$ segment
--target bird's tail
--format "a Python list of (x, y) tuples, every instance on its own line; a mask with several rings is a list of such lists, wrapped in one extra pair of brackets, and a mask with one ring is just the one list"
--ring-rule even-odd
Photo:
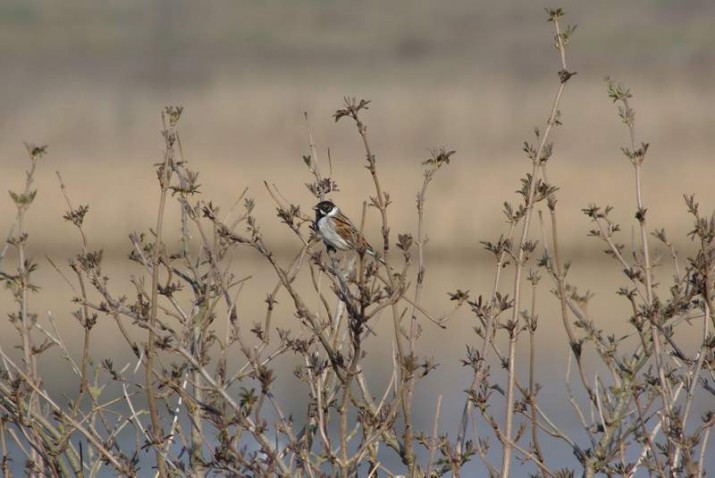
[(382, 264), (385, 265), (387, 264), (377, 251), (375, 251), (372, 247), (368, 245), (366, 252), (372, 256)]

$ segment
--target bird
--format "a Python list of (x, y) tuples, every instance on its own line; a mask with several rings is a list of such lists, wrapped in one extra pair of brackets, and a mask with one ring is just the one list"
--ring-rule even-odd
[(367, 253), (374, 257), (384, 264), (384, 262), (372, 246), (366, 240), (364, 236), (345, 215), (341, 213), (338, 207), (331, 201), (327, 200), (323, 200), (317, 204), (314, 208), (316, 214), (314, 225), (315, 230), (319, 233), (329, 253), (337, 250), (344, 251), (352, 250), (362, 254)]

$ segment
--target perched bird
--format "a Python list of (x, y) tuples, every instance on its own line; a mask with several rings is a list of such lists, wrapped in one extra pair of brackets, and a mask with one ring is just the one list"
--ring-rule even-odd
[(316, 214), (314, 226), (319, 233), (328, 251), (332, 252), (336, 250), (346, 251), (353, 250), (359, 253), (368, 253), (384, 264), (384, 261), (379, 257), (377, 252), (368, 244), (365, 238), (346, 216), (342, 214), (337, 206), (332, 202), (327, 199), (318, 203), (314, 208)]

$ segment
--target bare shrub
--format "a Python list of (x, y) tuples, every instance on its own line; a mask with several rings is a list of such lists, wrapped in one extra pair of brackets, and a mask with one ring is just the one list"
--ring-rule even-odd
[[(600, 241), (631, 284), (617, 293), (631, 305), (631, 332), (621, 337), (601, 330), (587, 308), (589, 297), (568, 280), (569, 265), (560, 255), (558, 236), (558, 188), (549, 180), (548, 165), (554, 151), (550, 133), (562, 124), (558, 104), (574, 73), (567, 66), (566, 48), (576, 28), (561, 28), (562, 10), (547, 10), (561, 62), (557, 90), (546, 122), (522, 148), (531, 162), (514, 203), (503, 203), (508, 230), (495, 240), (482, 242), (495, 259), (493, 288), (473, 298), (461, 289), (448, 294), (454, 305), (444, 313), (432, 314), (421, 305), (427, 271), (425, 209), (430, 183), (451, 162), (454, 151), (436, 148), (423, 164), (423, 184), (417, 195), (417, 232), (395, 234), (390, 228), (390, 215), (408, 208), (394, 204), (380, 177), (380, 161), (371, 146), (364, 117), (370, 101), (348, 98), (333, 118), (355, 127), (374, 187), (363, 206), (362, 229), (368, 206), (379, 211), (381, 236), (378, 259), (359, 252), (339, 255), (326, 253), (307, 209), (284, 198), (275, 186), (265, 183), (281, 222), (300, 250), (288, 263), (273, 252), (254, 212), (254, 200), (244, 195), (226, 212), (201, 196), (197, 174), (183, 156), (178, 128), (183, 108), (167, 107), (163, 113), (164, 156), (156, 166), (159, 203), (154, 228), (130, 235), (130, 260), (143, 271), (131, 280), (132, 295), (122, 294), (103, 269), (103, 250), (93, 248), (84, 227), (90, 207), (73, 205), (60, 175), (58, 179), (68, 207), (64, 218), (79, 231), (79, 248), (66, 267), (51, 263), (74, 292), (76, 331), (59, 331), (50, 314), (46, 322), (32, 311), (36, 263), (27, 256), (25, 218), (37, 194), (32, 181), (46, 148), (27, 145), (31, 163), (23, 190), (10, 194), (18, 212), (1, 257), (12, 247), (17, 253), (17, 267), (3, 267), (2, 278), (16, 305), (8, 317), (17, 332), (18, 355), (2, 349), (0, 442), (5, 477), (23, 461), (26, 475), (37, 476), (145, 475), (150, 468), (162, 477), (179, 475), (298, 476), (455, 476), (480, 474), (510, 476), (518, 465), (536, 476), (632, 476), (642, 470), (656, 476), (702, 476), (715, 415), (694, 416), (694, 400), (715, 394), (715, 317), (712, 304), (715, 219), (704, 215), (693, 197), (685, 197), (697, 253), (682, 261), (663, 230), (649, 230), (641, 176), (649, 145), (637, 141), (631, 91), (609, 79), (608, 91), (632, 140), (622, 151), (634, 168), (636, 238), (630, 253), (619, 241), (620, 226), (610, 219), (611, 206), (590, 205), (583, 210), (595, 226), (588, 234)], [(438, 366), (417, 349), (424, 328), (447, 327), (467, 304), (472, 310), (475, 336), (469, 337), (463, 365), (472, 370), (458, 429), (440, 434), (442, 395), (437, 396), (431, 428), (418, 430), (414, 414), (414, 386)], [(559, 304), (570, 351), (564, 392), (583, 429), (569, 433), (541, 407), (535, 336), (540, 330), (534, 294), (548, 280)], [(244, 249), (261, 258), (276, 280), (267, 293), (263, 320), (249, 324), (237, 305), (247, 279), (231, 258)], [(391, 322), (393, 350), (387, 386), (376, 387), (364, 362), (376, 323)], [(97, 321), (112, 321), (136, 362), (120, 365), (89, 352)], [(63, 373), (74, 374), (80, 385), (73, 397), (54, 397), (46, 388), (36, 362), (51, 349), (59, 351)], [(307, 186), (317, 201), (333, 196), (339, 185), (319, 160), (308, 126), (310, 153), (303, 158), (311, 176)], [(276, 388), (277, 362), (283, 357), (296, 364), (293, 372), (307, 392), (298, 398)], [(675, 273), (667, 287), (656, 279), (656, 261), (649, 242), (658, 240), (670, 251)], [(290, 302), (296, 325), (288, 331), (271, 325), (278, 300)], [(180, 215), (179, 242), (167, 240), (166, 219), (170, 207)], [(695, 349), (680, 341), (676, 331), (697, 326), (701, 338)], [(80, 355), (71, 350), (61, 336), (79, 331), (84, 337)], [(569, 469), (554, 449), (571, 450), (577, 463)], [(517, 347), (529, 348), (528, 363), (517, 363)], [(506, 268), (513, 269), (513, 284), (502, 284)], [(291, 412), (299, 401), (301, 416)]]

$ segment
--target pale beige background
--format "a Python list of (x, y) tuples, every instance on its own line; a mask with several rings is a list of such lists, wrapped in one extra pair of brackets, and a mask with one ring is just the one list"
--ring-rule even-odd
[[(182, 104), (187, 110), (181, 125), (186, 156), (200, 172), (205, 197), (224, 205), (246, 187), (257, 200), (266, 231), (273, 232), (272, 206), (260, 184), (268, 178), (292, 200), (308, 209), (313, 203), (303, 184), (309, 179), (300, 157), (308, 151), (302, 113), (309, 112), (322, 160), (330, 147), (341, 192), (336, 198), (346, 211), (357, 216), (370, 185), (358, 139), (348, 123), (333, 124), (331, 116), (346, 94), (374, 100), (367, 121), (386, 187), (396, 199), (393, 216), (396, 231), (414, 225), (413, 197), (420, 180), (420, 164), (431, 147), (446, 146), (457, 151), (453, 164), (434, 182), (428, 210), (432, 251), (446, 255), (477, 254), (477, 240), (495, 236), (504, 225), (498, 210), (503, 200), (512, 200), (519, 175), (529, 167), (520, 146), (545, 119), (556, 85), (557, 57), (542, 2), (337, 1), (195, 2), (183, 1), (74, 2), (6, 1), (0, 8), (0, 62), (3, 66), (0, 129), (3, 189), (18, 187), (25, 164), (22, 141), (49, 144), (49, 155), (37, 178), (42, 193), (29, 221), (43, 250), (65, 250), (74, 242), (60, 218), (63, 208), (53, 170), (61, 170), (76, 202), (92, 205), (88, 227), (94, 239), (110, 250), (126, 248), (126, 231), (150, 225), (157, 198), (151, 166), (161, 155), (159, 111), (164, 104)], [(714, 170), (710, 149), (714, 121), (712, 113), (715, 32), (709, 27), (715, 8), (710, 2), (565, 2), (566, 22), (579, 25), (568, 55), (571, 69), (579, 71), (566, 92), (561, 109), (565, 126), (555, 133), (556, 151), (551, 174), (559, 186), (566, 247), (587, 255), (600, 249), (581, 239), (588, 224), (579, 211), (591, 201), (616, 203), (621, 219), (630, 220), (633, 211), (631, 171), (618, 150), (628, 137), (604, 91), (606, 74), (627, 83), (635, 92), (639, 137), (653, 145), (645, 171), (645, 197), (652, 225), (672, 228), (674, 238), (682, 237), (688, 225), (679, 196), (685, 192), (696, 193), (707, 206), (715, 196), (709, 184)], [(6, 230), (12, 218), (12, 204), (0, 202), (0, 229)]]

